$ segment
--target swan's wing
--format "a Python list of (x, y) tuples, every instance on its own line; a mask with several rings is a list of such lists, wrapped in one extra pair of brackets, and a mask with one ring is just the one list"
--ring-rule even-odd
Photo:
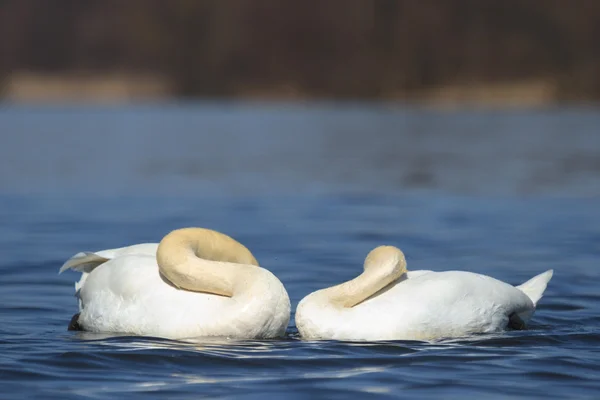
[(497, 326), (504, 325), (504, 318), (508, 323), (508, 316), (514, 312), (519, 314), (524, 313), (522, 317), (526, 320), (533, 305), (529, 298), (521, 291), (509, 284), (488, 276), (464, 271), (443, 271), (445, 272), (424, 273), (418, 277), (411, 277), (405, 282), (398, 284), (394, 291), (390, 291), (390, 301), (394, 300), (398, 304), (408, 304), (412, 306), (402, 310), (404, 318), (409, 319), (433, 326), (437, 326), (444, 321), (449, 326), (476, 326), (481, 323)]
[(415, 270), (413, 271), (407, 271), (407, 278), (409, 279), (413, 279), (424, 275), (430, 273), (434, 271), (428, 270)]
[(76, 254), (64, 263), (60, 269), (59, 274), (67, 270), (72, 269), (76, 271), (84, 273), (88, 273), (98, 266), (110, 259), (103, 257), (95, 253), (89, 252), (81, 252)]
[(132, 255), (148, 255), (155, 256), (158, 248), (158, 243), (143, 243), (130, 246), (114, 249), (104, 250), (96, 252), (95, 253), (100, 256), (104, 257), (108, 259), (112, 259), (123, 256)]
[(159, 244), (153, 243), (144, 243), (120, 248), (97, 251), (98, 252), (81, 252), (76, 254), (66, 261), (60, 269), (59, 274), (70, 269), (84, 273), (88, 273), (100, 265), (109, 260), (128, 255), (155, 255)]
[(121, 257), (131, 255), (148, 255), (155, 256), (159, 244), (153, 243), (144, 243), (120, 248), (97, 251), (98, 252), (81, 252), (76, 254), (66, 261), (59, 270), (59, 274), (67, 270), (71, 269), (82, 273), (81, 278), (75, 284), (75, 296), (78, 298), (80, 309), (82, 309), (82, 303), (80, 297), (81, 291), (88, 277), (89, 273), (99, 266), (110, 260)]

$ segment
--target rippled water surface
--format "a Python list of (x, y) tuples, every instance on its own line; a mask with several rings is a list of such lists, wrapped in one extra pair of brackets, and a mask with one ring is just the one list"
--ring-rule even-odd
[[(360, 106), (269, 107), (198, 104), (186, 106), (95, 107), (59, 108), (4, 107), (0, 112), (0, 398), (191, 398), (206, 397), (263, 398), (268, 395), (290, 398), (346, 398), (393, 397), (418, 398), (600, 398), (600, 291), (600, 114), (593, 111), (562, 110), (485, 112), (481, 111), (440, 112)], [(249, 247), (262, 265), (276, 274), (288, 289), (293, 309), (305, 294), (357, 276), (367, 251), (380, 244), (394, 244), (404, 249), (410, 269), (459, 269), (483, 273), (516, 284), (552, 267), (556, 272), (528, 330), (431, 343), (401, 341), (365, 343), (301, 341), (292, 319), (285, 339), (264, 341), (199, 340), (186, 342), (66, 331), (68, 321), (77, 310), (73, 284), (79, 276), (71, 271), (57, 276), (59, 266), (74, 253), (158, 240), (169, 230), (184, 226), (204, 226), (228, 233)]]

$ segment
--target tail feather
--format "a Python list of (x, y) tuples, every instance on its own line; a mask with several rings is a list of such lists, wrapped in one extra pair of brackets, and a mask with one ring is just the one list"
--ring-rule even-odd
[(75, 296), (78, 300), (80, 312), (83, 308), (83, 304), (80, 296), (80, 292), (85, 283), (89, 273), (97, 267), (109, 260), (109, 258), (103, 257), (95, 253), (89, 252), (81, 252), (76, 254), (64, 263), (60, 269), (59, 274), (67, 270), (71, 269), (82, 273), (81, 278), (75, 284)]
[(98, 254), (90, 252), (80, 252), (75, 255), (65, 262), (59, 271), (59, 274), (69, 269), (72, 269), (84, 273), (88, 273), (103, 263), (109, 260), (109, 259), (98, 255)]
[(522, 284), (515, 287), (523, 292), (530, 298), (534, 305), (537, 305), (538, 301), (542, 298), (543, 294), (547, 287), (548, 282), (549, 282), (553, 275), (553, 270), (551, 269), (534, 277)]

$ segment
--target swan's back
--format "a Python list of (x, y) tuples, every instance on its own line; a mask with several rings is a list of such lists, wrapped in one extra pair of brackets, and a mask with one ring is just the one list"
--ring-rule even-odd
[(520, 316), (523, 321), (527, 323), (535, 308), (532, 299), (522, 291), (506, 283), (488, 276), (462, 271), (433, 272), (425, 271), (415, 271), (408, 274), (408, 279), (398, 280), (355, 307), (343, 309), (331, 307), (320, 307), (310, 301), (310, 295), (300, 307), (300, 324), (308, 328), (308, 337), (314, 332), (316, 337), (328, 337), (336, 339), (363, 339), (367, 340), (396, 339), (419, 339), (426, 340), (438, 338), (463, 336), (473, 333), (491, 332), (505, 329), (508, 325), (510, 316), (514, 314)]

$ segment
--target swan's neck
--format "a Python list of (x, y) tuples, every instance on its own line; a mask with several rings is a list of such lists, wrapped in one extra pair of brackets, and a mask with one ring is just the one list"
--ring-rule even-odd
[(350, 308), (355, 306), (372, 296), (382, 289), (402, 276), (406, 271), (406, 261), (403, 254), (398, 248), (391, 246), (379, 246), (371, 251), (367, 256), (365, 260), (363, 273), (356, 278), (336, 286), (319, 291), (319, 301), (324, 301), (336, 307)]
[(174, 285), (182, 289), (231, 297), (251, 286), (252, 282), (261, 274), (257, 262), (248, 249), (230, 237), (211, 230), (196, 228), (187, 228), (171, 232), (160, 242), (157, 252), (157, 260), (160, 273)]
[(351, 280), (335, 286), (319, 291), (319, 296), (325, 301), (336, 307), (347, 308), (351, 308), (359, 304), (388, 285), (397, 278), (388, 274), (382, 274), (377, 271), (373, 271), (365, 270), (361, 275)]

